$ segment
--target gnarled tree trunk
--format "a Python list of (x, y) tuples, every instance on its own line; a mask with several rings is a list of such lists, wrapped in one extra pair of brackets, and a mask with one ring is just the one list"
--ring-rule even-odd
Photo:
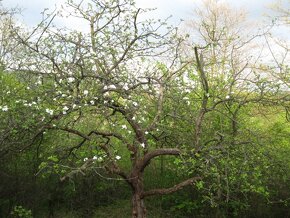
[(181, 189), (186, 186), (193, 184), (197, 180), (202, 179), (199, 177), (194, 177), (183, 181), (169, 188), (153, 189), (146, 191), (144, 191), (143, 173), (145, 168), (154, 157), (165, 155), (180, 155), (180, 150), (175, 148), (161, 148), (147, 153), (140, 159), (134, 163), (134, 166), (129, 177), (125, 177), (127, 182), (128, 182), (133, 191), (132, 202), (132, 218), (146, 218), (146, 208), (144, 202), (144, 198), (151, 196), (158, 195), (163, 195), (172, 193), (177, 191)]
[(145, 207), (143, 194), (144, 190), (143, 177), (143, 173), (138, 171), (132, 173), (132, 177), (131, 186), (133, 190), (132, 203), (132, 218), (146, 218), (146, 209)]
[(146, 210), (144, 202), (144, 198), (142, 197), (142, 193), (140, 193), (137, 191), (136, 190), (133, 194), (132, 201), (132, 218), (146, 218)]

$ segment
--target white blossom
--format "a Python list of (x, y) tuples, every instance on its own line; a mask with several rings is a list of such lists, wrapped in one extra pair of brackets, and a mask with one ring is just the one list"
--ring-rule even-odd
[(143, 148), (145, 148), (145, 143), (141, 143), (140, 146)]
[(103, 158), (102, 157), (98, 157), (96, 154), (93, 158), (93, 160), (97, 160), (98, 162), (102, 162), (103, 160)]
[(92, 99), (90, 102), (91, 105), (94, 105), (95, 103)]
[(230, 99), (230, 96), (228, 95), (224, 98), (229, 99)]
[(53, 110), (51, 109), (46, 109), (46, 112), (51, 115), (53, 115)]
[(136, 107), (138, 106), (138, 103), (136, 102), (131, 103)]
[(114, 158), (116, 158), (116, 160), (120, 160), (121, 158), (122, 157), (118, 155)]
[(147, 131), (145, 131), (146, 136), (149, 132)]
[(89, 159), (87, 157), (82, 160), (85, 162)]
[(62, 109), (65, 111), (69, 110), (70, 109), (66, 106)]
[(84, 90), (83, 94), (84, 92), (84, 95), (88, 95), (89, 91), (88, 93), (88, 90)]
[(123, 128), (121, 129), (127, 129), (127, 126), (125, 125), (120, 126)]
[(69, 84), (70, 83), (75, 81), (75, 78), (71, 77), (69, 77), (68, 80)]
[(106, 88), (111, 89), (116, 89), (116, 86), (112, 84), (113, 85), (110, 85)]
[(123, 88), (126, 90), (130, 89), (129, 88), (127, 83), (126, 83)]
[(8, 106), (6, 105), (0, 108), (2, 108), (2, 111), (8, 111)]

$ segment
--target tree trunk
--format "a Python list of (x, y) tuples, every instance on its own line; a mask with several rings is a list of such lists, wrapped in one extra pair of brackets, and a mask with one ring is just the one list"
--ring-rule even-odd
[(143, 177), (143, 173), (141, 172), (135, 172), (132, 174), (132, 178), (134, 178), (131, 183), (133, 191), (132, 202), (132, 218), (146, 218), (146, 209), (145, 207), (143, 194), (144, 190)]
[(137, 192), (136, 190), (134, 194), (133, 192), (132, 203), (132, 218), (146, 218), (146, 210), (144, 202), (144, 200), (141, 195), (143, 194)]

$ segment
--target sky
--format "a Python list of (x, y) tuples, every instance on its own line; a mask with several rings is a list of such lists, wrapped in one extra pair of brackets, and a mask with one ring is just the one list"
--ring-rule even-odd
[[(165, 18), (172, 15), (170, 21), (173, 25), (177, 25), (180, 23), (180, 19), (187, 20), (192, 16), (192, 13), (195, 7), (201, 4), (202, 0), (136, 0), (137, 6), (143, 8), (157, 8), (150, 16), (157, 18)], [(19, 18), (22, 22), (30, 26), (34, 26), (38, 24), (42, 17), (41, 13), (45, 8), (49, 8), (51, 10), (56, 7), (65, 2), (65, 0), (2, 0), (3, 5), (8, 8), (17, 6), (22, 9), (22, 14)], [(219, 1), (228, 3), (232, 6), (245, 9), (248, 13), (249, 18), (255, 20), (259, 20), (266, 19), (264, 14), (269, 14), (273, 13), (269, 8), (271, 3), (273, 3), (277, 0), (219, 0)], [(276, 31), (285, 37), (289, 40), (289, 29), (281, 29)], [(82, 25), (77, 21), (66, 20), (66, 25), (71, 26)], [(283, 0), (281, 1), (287, 2), (286, 7), (290, 8), (290, 1)]]
[[(200, 6), (203, 0), (135, 0), (138, 8), (157, 8), (149, 16), (156, 19), (162, 18), (166, 18), (172, 15), (172, 18), (169, 20), (172, 25), (176, 25), (180, 24), (180, 20), (190, 20), (193, 16), (193, 12), (196, 7)], [(46, 7), (51, 11), (66, 1), (67, 0), (0, 0), (5, 8), (20, 7), (22, 10), (21, 16), (17, 18), (25, 24), (31, 27), (35, 27), (40, 22), (42, 17), (41, 13)], [(284, 4), (284, 8), (290, 10), (290, 0), (218, 0), (218, 1), (227, 3), (235, 8), (240, 8), (246, 10), (249, 19), (255, 21), (253, 22), (265, 20), (270, 21), (270, 17), (275, 15), (274, 11), (269, 9), (272, 4), (278, 1), (282, 1)], [(273, 38), (284, 43), (290, 44), (290, 35), (289, 26), (285, 27), (278, 27), (272, 30)], [(80, 30), (84, 32), (88, 32), (90, 27), (79, 20), (69, 18), (60, 23), (68, 28)], [(280, 47), (275, 44), (272, 47), (276, 54), (280, 54)], [(265, 16), (267, 13), (268, 17)], [(77, 1), (81, 0), (74, 0)]]
[[(180, 19), (186, 19), (190, 17), (191, 13), (196, 5), (200, 4), (201, 0), (136, 0), (137, 6), (144, 8), (157, 8), (156, 12), (156, 16), (165, 17), (172, 15), (174, 20), (176, 21)], [(45, 8), (52, 8), (66, 1), (64, 0), (2, 0), (2, 4), (6, 7), (13, 7), (18, 6), (23, 9), (23, 19), (30, 24), (34, 24), (38, 22), (41, 18), (40, 12)], [(227, 3), (236, 7), (241, 7), (246, 8), (249, 12), (250, 17), (255, 18), (261, 17), (265, 13), (270, 11), (266, 7), (270, 5), (275, 0), (219, 0)]]

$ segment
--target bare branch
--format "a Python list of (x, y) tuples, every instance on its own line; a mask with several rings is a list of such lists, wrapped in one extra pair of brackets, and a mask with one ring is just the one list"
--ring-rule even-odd
[(194, 184), (197, 180), (201, 180), (203, 178), (199, 177), (193, 177), (173, 186), (173, 187), (168, 188), (154, 189), (149, 191), (145, 191), (142, 195), (143, 198), (156, 195), (163, 195), (173, 193), (187, 186)]

